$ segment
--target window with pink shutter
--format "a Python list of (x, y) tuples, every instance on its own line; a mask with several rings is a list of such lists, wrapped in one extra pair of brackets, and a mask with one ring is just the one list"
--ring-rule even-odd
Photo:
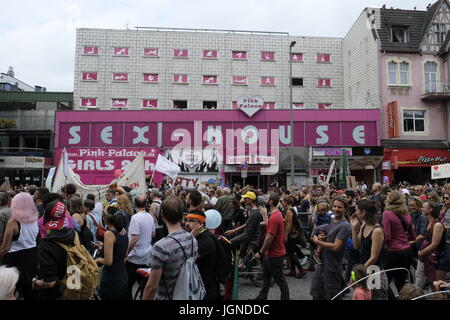
[(145, 108), (157, 108), (158, 106), (158, 100), (154, 99), (144, 99), (143, 102), (142, 107)]
[(82, 81), (96, 81), (98, 80), (97, 73), (98, 72), (83, 72), (82, 75)]
[(143, 75), (144, 79), (144, 82), (149, 83), (158, 83), (159, 81), (159, 75), (157, 74), (145, 74)]
[(245, 51), (232, 51), (232, 59), (241, 60), (243, 60), (247, 59), (247, 52)]
[(328, 103), (319, 103), (318, 105), (318, 109), (330, 109), (332, 108), (332, 104)]
[(331, 87), (331, 79), (321, 78), (319, 78), (317, 84), (318, 87)]
[(81, 98), (81, 107), (96, 107), (97, 105), (97, 99), (95, 98)]
[(262, 77), (261, 78), (261, 85), (264, 86), (275, 86), (275, 77), (272, 77), (264, 76)]
[(204, 75), (202, 78), (202, 83), (204, 84), (213, 85), (217, 85), (218, 83), (218, 77), (214, 75)]
[(262, 51), (261, 54), (261, 60), (264, 61), (275, 61), (275, 52)]
[(293, 62), (303, 62), (303, 54), (301, 53), (291, 53), (290, 57), (290, 61)]
[(188, 52), (188, 50), (186, 49), (174, 49), (173, 52), (173, 57), (176, 58), (187, 58), (189, 57)]
[(300, 102), (296, 102), (294, 103), (293, 104), (293, 109), (303, 109), (304, 107), (304, 103)]
[(83, 49), (83, 55), (98, 55), (99, 53), (99, 48), (96, 46), (85, 46)]
[(218, 57), (218, 51), (216, 50), (203, 50), (203, 56), (201, 56), (205, 59), (217, 59)]
[(113, 50), (113, 55), (116, 56), (129, 56), (129, 48), (125, 47), (115, 47)]
[(145, 48), (143, 53), (144, 57), (159, 57), (159, 49), (155, 48)]
[(110, 105), (114, 108), (127, 108), (128, 106), (128, 99), (112, 99), (112, 105)]
[(330, 63), (331, 61), (331, 55), (329, 54), (317, 54), (317, 62), (320, 63)]

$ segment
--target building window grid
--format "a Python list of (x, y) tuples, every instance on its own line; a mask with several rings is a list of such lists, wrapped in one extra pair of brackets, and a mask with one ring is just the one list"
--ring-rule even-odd
[(404, 110), (403, 112), (403, 116), (404, 132), (424, 132), (425, 130), (425, 111), (421, 110)]
[(446, 29), (446, 25), (444, 24), (435, 23), (437, 24), (433, 24), (434, 38), (434, 43), (437, 44), (441, 44), (445, 41)]
[(407, 62), (402, 62), (398, 63), (394, 61), (390, 61), (388, 64), (388, 69), (389, 85), (394, 85), (392, 86), (399, 85), (405, 86), (409, 85), (409, 68), (410, 64)]

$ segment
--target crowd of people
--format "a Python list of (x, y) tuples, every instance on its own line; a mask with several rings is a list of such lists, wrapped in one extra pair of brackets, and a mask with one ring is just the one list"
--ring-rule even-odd
[[(88, 263), (81, 272), (82, 284), (95, 289), (77, 296), (87, 299), (95, 298), (105, 300), (133, 299), (137, 287), (142, 289), (138, 298), (145, 300), (168, 300), (180, 297), (180, 278), (192, 271), (185, 297), (208, 300), (230, 299), (233, 282), (233, 263), (241, 271), (249, 260), (261, 259), (263, 267), (263, 285), (255, 300), (266, 300), (273, 279), (279, 288), (281, 300), (290, 300), (289, 277), (303, 278), (312, 271), (310, 294), (313, 300), (341, 299), (353, 290), (353, 300), (411, 299), (435, 291), (435, 297), (446, 297), (438, 292), (450, 289), (447, 276), (450, 270), (450, 185), (429, 185), (413, 186), (405, 183), (394, 186), (378, 183), (370, 187), (361, 182), (355, 189), (338, 189), (332, 185), (300, 186), (262, 190), (252, 186), (219, 187), (205, 183), (189, 190), (177, 185), (149, 186), (146, 195), (126, 187), (111, 186), (102, 200), (92, 194), (81, 196), (73, 184), (64, 185), (60, 193), (53, 193), (44, 187), (28, 186), (8, 192), (0, 192), (0, 299), (53, 300), (70, 298), (67, 280), (70, 276), (68, 262), (75, 255), (84, 255)], [(220, 214), (220, 224), (212, 227), (208, 221), (211, 210)], [(146, 279), (138, 270), (150, 269)]]

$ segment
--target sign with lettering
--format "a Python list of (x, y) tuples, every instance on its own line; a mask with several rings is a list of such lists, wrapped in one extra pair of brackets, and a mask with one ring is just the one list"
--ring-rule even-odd
[(244, 112), (247, 116), (251, 118), (255, 113), (262, 109), (264, 102), (263, 98), (262, 98), (258, 96), (252, 97), (248, 97), (244, 96), (239, 98), (238, 98), (236, 102), (239, 109)]
[(438, 179), (449, 178), (450, 176), (450, 163), (448, 163), (441, 165), (437, 165), (431, 166), (431, 179)]
[(128, 74), (126, 73), (113, 73), (112, 81), (113, 79), (113, 81), (122, 82), (127, 82), (128, 80)]
[(213, 76), (204, 75), (203, 78), (203, 84), (207, 84), (214, 85), (218, 84), (218, 77), (213, 75)]
[(344, 149), (346, 153), (347, 156), (352, 156), (352, 148), (313, 148), (313, 156), (316, 157), (340, 157), (341, 155), (341, 149)]
[(0, 128), (7, 128), (16, 127), (16, 120), (2, 118), (1, 120), (0, 118)]
[(81, 98), (81, 106), (84, 107), (96, 107), (97, 105), (97, 99), (95, 98)]
[(261, 53), (261, 60), (264, 61), (275, 61), (275, 52), (271, 52), (263, 51)]
[(83, 72), (82, 75), (82, 80), (85, 81), (96, 81), (98, 80), (97, 73), (98, 72)]
[(188, 50), (184, 49), (174, 49), (173, 52), (173, 56), (177, 58), (188, 58)]
[(386, 160), (390, 160), (394, 163), (396, 162), (399, 167), (429, 167), (433, 165), (439, 165), (444, 164), (450, 162), (450, 152), (446, 149), (386, 149), (385, 147), (384, 151)]
[(247, 59), (247, 52), (245, 51), (232, 51), (232, 59), (241, 60), (243, 60)]
[(129, 48), (125, 47), (117, 47), (113, 49), (113, 55), (116, 56), (128, 56), (129, 54)]
[(387, 112), (388, 122), (389, 134), (389, 138), (397, 138), (399, 137), (398, 128), (398, 116), (397, 101), (394, 101), (387, 104)]
[(25, 157), (24, 159), (24, 163), (25, 167), (34, 168), (44, 168), (45, 158), (41, 157)]
[(144, 82), (155, 83), (157, 83), (159, 80), (159, 75), (157, 74), (144, 74)]

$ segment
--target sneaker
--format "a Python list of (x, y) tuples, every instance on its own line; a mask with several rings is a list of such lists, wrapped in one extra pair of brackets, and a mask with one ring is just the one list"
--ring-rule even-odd
[(303, 278), (307, 273), (303, 268), (302, 270), (297, 273), (296, 278), (299, 279)]
[(302, 259), (300, 259), (300, 263), (302, 266), (306, 264), (307, 260), (308, 260), (306, 256)]

